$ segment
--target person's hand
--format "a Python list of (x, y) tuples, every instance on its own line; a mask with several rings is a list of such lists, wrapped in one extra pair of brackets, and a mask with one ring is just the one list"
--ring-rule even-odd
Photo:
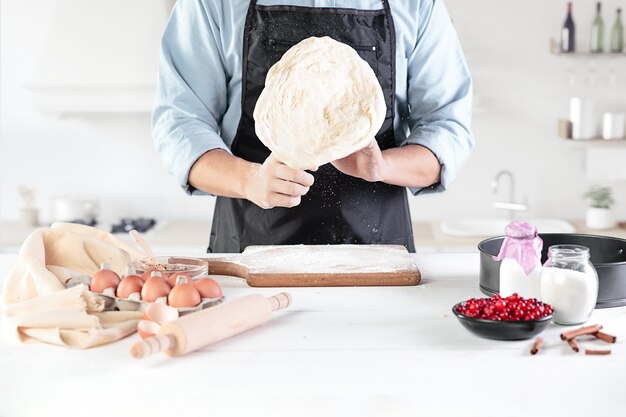
[(271, 153), (262, 165), (258, 164), (253, 165), (253, 171), (247, 183), (245, 194), (246, 198), (262, 208), (267, 209), (275, 207), (293, 207), (299, 205), (301, 201), (301, 197), (308, 192), (314, 181), (314, 176), (303, 170), (296, 170), (289, 167), (276, 159)]
[(344, 158), (333, 161), (332, 165), (337, 169), (343, 173), (351, 176), (361, 178), (367, 181), (372, 182), (383, 181), (386, 175), (387, 165), (383, 157), (382, 152), (374, 138), (366, 147)]

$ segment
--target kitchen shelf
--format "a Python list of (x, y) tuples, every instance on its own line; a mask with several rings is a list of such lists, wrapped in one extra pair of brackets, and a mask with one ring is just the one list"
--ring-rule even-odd
[(565, 142), (569, 146), (573, 148), (579, 148), (584, 149), (596, 147), (615, 147), (626, 146), (626, 138), (622, 139), (616, 139), (606, 140), (599, 137), (598, 138), (574, 140), (575, 139), (565, 139), (561, 138), (560, 140)]
[(561, 52), (559, 48), (558, 43), (553, 39), (551, 39), (550, 48), (550, 53), (554, 55), (559, 56), (575, 59), (626, 59), (626, 52), (602, 52), (598, 53), (590, 52)]
[(562, 56), (570, 58), (601, 59), (622, 59), (626, 58), (626, 53), (618, 53), (604, 52), (600, 53), (582, 52), (565, 53), (557, 51), (551, 52), (555, 55)]

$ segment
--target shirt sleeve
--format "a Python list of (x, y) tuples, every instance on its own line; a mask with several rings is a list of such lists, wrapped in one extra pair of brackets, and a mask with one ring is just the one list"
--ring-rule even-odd
[(472, 83), (468, 68), (455, 30), (442, 0), (423, 0), (420, 4), (416, 45), (407, 58), (408, 62), (408, 73), (409, 135), (400, 145), (417, 144), (428, 148), (437, 158), (441, 165), (441, 175), (440, 182), (428, 188), (411, 188), (412, 194), (438, 192), (446, 190), (468, 158), (474, 146), (474, 139), (470, 129), (471, 119)]
[(219, 134), (219, 123), (226, 109), (227, 103), (227, 85), (226, 74), (219, 35), (219, 27), (214, 16), (201, 1), (179, 0), (175, 6), (162, 39), (156, 94), (152, 117), (152, 134), (154, 143), (161, 159), (168, 171), (176, 178), (183, 189), (190, 194), (207, 194), (190, 186), (188, 182), (189, 171), (197, 159), (209, 150), (218, 148), (231, 152)]

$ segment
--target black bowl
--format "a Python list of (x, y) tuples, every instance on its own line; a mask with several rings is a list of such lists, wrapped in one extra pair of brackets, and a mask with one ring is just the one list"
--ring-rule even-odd
[[(548, 248), (553, 245), (566, 244), (582, 245), (588, 247), (591, 252), (591, 261), (597, 271), (599, 280), (599, 290), (596, 308), (616, 307), (626, 305), (626, 240), (612, 237), (582, 234), (538, 234), (543, 240), (542, 264), (546, 261)], [(497, 255), (504, 240), (504, 235), (484, 240), (478, 244), (478, 248), (480, 252), (480, 271), (479, 276), (480, 290), (485, 294), (490, 296), (499, 292), (499, 279), (500, 261), (496, 261), (491, 257)]]
[(551, 315), (534, 320), (524, 321), (502, 321), (490, 320), (468, 317), (458, 312), (457, 307), (463, 303), (459, 303), (453, 306), (452, 310), (454, 314), (459, 320), (462, 325), (471, 332), (481, 337), (498, 340), (523, 340), (532, 338), (540, 333), (546, 328), (553, 316)]

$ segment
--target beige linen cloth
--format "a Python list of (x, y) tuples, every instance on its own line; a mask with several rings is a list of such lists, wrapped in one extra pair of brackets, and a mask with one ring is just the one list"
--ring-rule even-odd
[(123, 274), (129, 261), (144, 256), (141, 252), (110, 234), (88, 226), (64, 223), (55, 223), (49, 228), (38, 228), (26, 239), (20, 250), (16, 264), (5, 281), (2, 298), (4, 308), (2, 324), (5, 335), (23, 342), (37, 341), (75, 348), (87, 348), (106, 344), (120, 339), (134, 332), (143, 312), (115, 311), (103, 312), (104, 301), (89, 291), (86, 285), (80, 285), (67, 289), (64, 284), (69, 278), (84, 275), (92, 276), (100, 267), (101, 263), (108, 262), (119, 275)]

